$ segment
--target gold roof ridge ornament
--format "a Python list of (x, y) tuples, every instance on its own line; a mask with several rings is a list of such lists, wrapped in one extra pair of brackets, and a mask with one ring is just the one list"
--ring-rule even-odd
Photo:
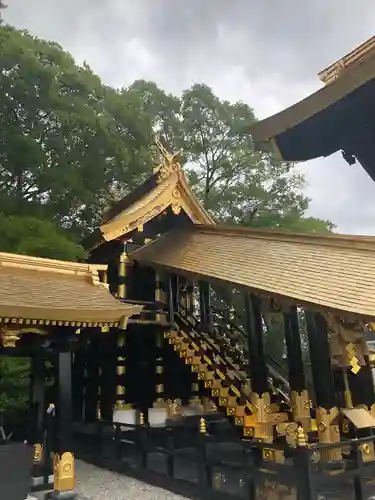
[(170, 209), (176, 215), (183, 211), (194, 224), (214, 225), (214, 221), (195, 196), (189, 185), (179, 160), (182, 151), (170, 154), (159, 139), (155, 137), (155, 144), (160, 154), (160, 163), (153, 169), (153, 173), (140, 185), (113, 206), (110, 211), (106, 212), (103, 218), (98, 231), (94, 239), (87, 239), (87, 244), (83, 244), (88, 251), (99, 246), (107, 241), (111, 241), (129, 234), (133, 231), (142, 229), (151, 220)]
[(179, 160), (182, 154), (182, 149), (175, 153), (171, 153), (164, 147), (159, 138), (155, 137), (155, 144), (160, 153), (161, 161), (153, 170), (154, 175), (158, 173), (158, 183), (169, 177), (173, 172), (179, 172), (182, 168)]

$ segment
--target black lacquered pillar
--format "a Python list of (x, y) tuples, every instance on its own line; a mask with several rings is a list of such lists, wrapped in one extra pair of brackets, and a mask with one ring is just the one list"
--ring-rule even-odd
[[(326, 320), (322, 314), (311, 311), (305, 311), (306, 323), (308, 335), (310, 357), (316, 402), (316, 420), (318, 431), (319, 443), (334, 443), (340, 441), (339, 427), (333, 423), (336, 419), (338, 415), (338, 409), (336, 405), (336, 400), (334, 382), (328, 335), (328, 325)], [(339, 460), (343, 457), (339, 447), (320, 453), (325, 459), (333, 461)]]
[(40, 347), (39, 338), (31, 362), (31, 392), (30, 396), (31, 410), (31, 417), (30, 440), (34, 447), (32, 482), (36, 485), (39, 480), (44, 476), (44, 461), (49, 459), (45, 456), (44, 441), (44, 426), (45, 404), (45, 357), (44, 350)]
[(249, 372), (251, 379), (251, 383), (252, 391), (260, 395), (269, 391), (268, 382), (267, 369), (264, 351), (263, 338), (263, 326), (260, 302), (259, 298), (252, 294), (245, 294), (244, 300), (245, 302), (245, 327), (248, 340), (249, 358)]
[(74, 495), (75, 481), (75, 471), (74, 456), (72, 450), (72, 392), (71, 353), (67, 344), (60, 344), (57, 356), (57, 393), (56, 416), (56, 433), (55, 446), (54, 469), (54, 491), (51, 496), (55, 498), (70, 498), (69, 494)]
[(293, 418), (296, 422), (300, 423), (306, 432), (310, 431), (311, 427), (310, 408), (310, 397), (307, 390), (302, 353), (300, 332), (297, 307), (293, 306), (284, 311), (284, 323), (285, 339), (287, 350), (288, 367), (291, 403), (293, 414)]
[(176, 305), (174, 295), (173, 277), (170, 273), (167, 278), (167, 293), (168, 315), (168, 323), (170, 326), (174, 324), (174, 316), (176, 308)]
[(201, 327), (205, 332), (211, 332), (212, 328), (212, 321), (211, 298), (211, 287), (209, 283), (200, 280), (199, 285), (199, 299), (200, 305)]
[(101, 356), (100, 343), (100, 332), (93, 330), (88, 340), (87, 338), (86, 355), (86, 367), (85, 390), (85, 422), (93, 422), (97, 420), (98, 414), (98, 408), (100, 384), (99, 385), (100, 370), (99, 361)]
[(249, 361), (249, 371), (251, 382), (251, 392), (252, 414), (256, 423), (255, 428), (243, 429), (246, 436), (253, 436), (268, 442), (272, 441), (272, 426), (266, 418), (266, 410), (271, 401), (268, 383), (267, 367), (265, 357), (263, 341), (263, 320), (261, 310), (261, 299), (255, 295), (246, 293), (244, 298), (245, 306), (245, 328), (248, 339)]
[(336, 405), (333, 373), (331, 363), (328, 335), (328, 326), (324, 317), (319, 313), (307, 311), (305, 313), (310, 355), (310, 358), (317, 406), (329, 409)]
[(86, 348), (83, 342), (87, 341), (87, 337), (84, 332), (80, 333), (79, 344), (73, 355), (73, 361), (72, 374), (74, 382), (73, 387), (73, 418), (75, 422), (82, 422), (84, 419), (84, 410), (85, 388), (86, 356)]
[[(363, 405), (363, 404), (371, 408), (375, 404), (374, 383), (370, 365), (369, 360), (367, 356), (365, 356), (365, 364), (355, 375), (349, 368), (348, 373), (349, 382), (351, 389), (352, 402), (354, 406)], [(372, 412), (375, 414), (375, 411)]]
[(117, 336), (115, 331), (112, 330), (106, 334), (103, 334), (102, 339), (101, 368), (100, 415), (102, 419), (107, 422), (111, 422), (113, 419), (113, 412), (116, 402), (116, 357), (117, 345), (116, 347)]

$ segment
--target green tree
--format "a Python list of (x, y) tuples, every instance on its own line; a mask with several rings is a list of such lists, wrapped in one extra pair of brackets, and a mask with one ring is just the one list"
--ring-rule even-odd
[(0, 225), (2, 233), (2, 237), (0, 241), (0, 251), (36, 256), (40, 257), (74, 261), (83, 260), (86, 255), (82, 246), (72, 240), (71, 235), (65, 230), (60, 228), (53, 221), (47, 220), (43, 220), (30, 216), (20, 216), (18, 215), (8, 216), (0, 214)]
[(183, 93), (180, 99), (164, 92), (151, 82), (137, 81), (126, 91), (136, 95), (143, 102), (142, 109), (149, 114), (153, 129), (161, 136), (168, 146), (177, 149), (183, 148), (183, 156), (193, 189), (207, 210), (219, 221), (256, 227), (288, 229), (293, 231), (310, 232), (330, 232), (334, 226), (330, 222), (305, 216), (310, 200), (302, 194), (305, 183), (303, 176), (298, 174), (293, 164), (279, 163), (268, 153), (256, 151), (248, 130), (256, 120), (253, 110), (246, 104), (239, 102), (233, 104), (219, 99), (207, 85), (194, 85)]
[(26, 409), (28, 405), (30, 378), (30, 360), (27, 358), (16, 358), (0, 357), (0, 421), (4, 419), (6, 422), (17, 421), (17, 417)]
[(76, 228), (82, 233), (95, 227), (113, 186), (120, 182), (125, 183), (131, 188), (141, 179), (150, 162), (148, 149), (150, 136), (150, 124), (147, 117), (135, 100), (131, 101), (113, 89), (105, 86), (86, 64), (79, 66), (70, 55), (55, 43), (38, 39), (25, 32), (3, 25), (0, 29), (0, 184), (1, 199), (0, 212), (7, 214), (25, 214), (52, 219), (62, 226)]
[(296, 172), (292, 164), (278, 163), (270, 154), (261, 152), (255, 150), (249, 130), (256, 120), (253, 110), (246, 104), (239, 102), (232, 104), (227, 101), (221, 101), (206, 85), (196, 85), (182, 94), (182, 111), (184, 131), (184, 141), (188, 158), (193, 165), (190, 171), (191, 180), (206, 208), (219, 220), (250, 226), (307, 230), (326, 229), (324, 221), (313, 223), (310, 218), (310, 224), (301, 222), (309, 201), (303, 194), (304, 178)]
[(149, 116), (152, 132), (161, 137), (170, 150), (176, 150), (184, 146), (181, 135), (182, 131), (181, 100), (177, 97), (165, 92), (161, 89), (153, 82), (148, 82), (141, 80), (137, 80), (129, 87), (122, 91), (122, 95), (131, 100), (139, 103), (143, 112)]

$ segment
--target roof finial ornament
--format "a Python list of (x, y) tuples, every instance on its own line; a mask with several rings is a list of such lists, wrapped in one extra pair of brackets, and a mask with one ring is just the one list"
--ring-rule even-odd
[(159, 151), (161, 159), (161, 162), (154, 169), (154, 173), (159, 173), (158, 182), (159, 182), (168, 177), (175, 171), (178, 171), (182, 168), (179, 162), (179, 158), (182, 154), (182, 150), (175, 153), (169, 153), (163, 145), (158, 137), (155, 137), (155, 144)]

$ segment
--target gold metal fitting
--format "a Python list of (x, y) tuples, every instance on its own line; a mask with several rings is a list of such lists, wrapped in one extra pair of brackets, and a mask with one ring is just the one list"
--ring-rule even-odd
[(200, 424), (199, 428), (200, 434), (204, 435), (207, 434), (207, 427), (206, 422), (203, 416), (202, 418), (201, 416), (200, 420)]
[(308, 445), (308, 440), (305, 432), (302, 426), (299, 426), (297, 430), (297, 446), (300, 447), (307, 447)]
[(62, 492), (74, 490), (75, 486), (75, 470), (74, 457), (71, 452), (66, 452), (61, 454), (56, 453), (54, 457), (54, 487), (55, 491)]
[(143, 412), (141, 412), (139, 416), (139, 425), (143, 426), (145, 423), (145, 417)]
[(34, 450), (33, 461), (36, 462), (41, 462), (43, 459), (43, 445), (38, 443), (37, 443), (35, 444), (34, 445)]
[(262, 455), (264, 460), (267, 461), (275, 462), (279, 463), (283, 463), (285, 462), (285, 458), (284, 451), (282, 450), (273, 449), (267, 448), (263, 448)]

